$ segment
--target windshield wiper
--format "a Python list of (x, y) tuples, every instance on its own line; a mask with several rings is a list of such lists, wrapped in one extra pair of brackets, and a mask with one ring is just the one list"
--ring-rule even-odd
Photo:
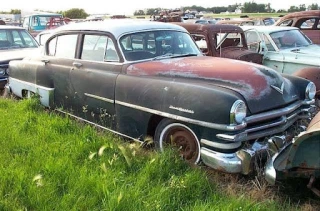
[(166, 58), (175, 58), (186, 57), (193, 56), (197, 56), (199, 55), (194, 53), (180, 54), (176, 54), (168, 53), (166, 54), (154, 57), (153, 60), (158, 60)]

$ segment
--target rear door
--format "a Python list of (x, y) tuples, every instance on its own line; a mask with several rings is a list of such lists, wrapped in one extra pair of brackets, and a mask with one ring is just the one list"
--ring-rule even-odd
[(92, 33), (88, 32), (86, 33), (82, 33), (80, 37), (82, 45), (79, 48), (77, 59), (73, 62), (70, 74), (70, 84), (75, 91), (74, 99), (75, 97), (79, 103), (78, 107), (81, 108), (79, 115), (80, 116), (88, 120), (110, 128), (113, 128), (113, 121), (115, 113), (115, 85), (117, 77), (120, 74), (122, 66), (119, 55), (115, 46), (115, 40), (107, 34)]

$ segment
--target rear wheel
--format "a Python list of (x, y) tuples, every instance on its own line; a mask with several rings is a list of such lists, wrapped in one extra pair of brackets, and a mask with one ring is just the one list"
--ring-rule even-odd
[(197, 164), (200, 159), (200, 145), (197, 137), (193, 131), (190, 128), (183, 124), (170, 119), (163, 119), (159, 124), (156, 129), (155, 134), (155, 143), (158, 148), (162, 150), (169, 145), (173, 146), (177, 148), (181, 156), (188, 162), (193, 164)]

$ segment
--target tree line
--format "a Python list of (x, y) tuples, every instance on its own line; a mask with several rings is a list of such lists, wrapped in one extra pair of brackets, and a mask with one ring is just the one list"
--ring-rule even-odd
[[(287, 10), (282, 9), (277, 11), (276, 10), (272, 8), (270, 3), (266, 4), (258, 4), (253, 1), (251, 2), (246, 2), (243, 4), (235, 4), (226, 6), (212, 7), (205, 8), (205, 7), (195, 5), (191, 6), (187, 6), (182, 8), (183, 11), (198, 11), (198, 12), (202, 11), (204, 12), (217, 14), (228, 11), (229, 12), (233, 12), (237, 9), (239, 8), (244, 13), (261, 13), (290, 12), (304, 11), (307, 9), (316, 10), (320, 9), (319, 5), (317, 3), (306, 6), (305, 4), (301, 4), (298, 6), (292, 6)], [(133, 15), (154, 15), (163, 10), (168, 10), (164, 8), (149, 8), (145, 10), (136, 10)]]

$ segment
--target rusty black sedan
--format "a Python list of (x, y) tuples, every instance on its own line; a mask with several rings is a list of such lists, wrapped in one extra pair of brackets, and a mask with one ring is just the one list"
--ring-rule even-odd
[(306, 123), (314, 111), (315, 85), (308, 80), (287, 75), (282, 75), (267, 67), (242, 61), (203, 56), (189, 33), (183, 27), (167, 23), (129, 20), (110, 20), (108, 21), (72, 24), (60, 27), (53, 32), (44, 45), (44, 52), (41, 56), (10, 62), (9, 71), (10, 75), (6, 90), (14, 95), (22, 98), (34, 93), (40, 96), (40, 101), (43, 105), (60, 111), (115, 132), (125, 137), (143, 142), (146, 137), (152, 136), (156, 147), (162, 150), (169, 144), (177, 146), (182, 157), (190, 163), (203, 163), (213, 168), (227, 172), (247, 174), (251, 171), (254, 159), (272, 148), (271, 153), (275, 149), (280, 150), (286, 146), (296, 132), (306, 127)]

